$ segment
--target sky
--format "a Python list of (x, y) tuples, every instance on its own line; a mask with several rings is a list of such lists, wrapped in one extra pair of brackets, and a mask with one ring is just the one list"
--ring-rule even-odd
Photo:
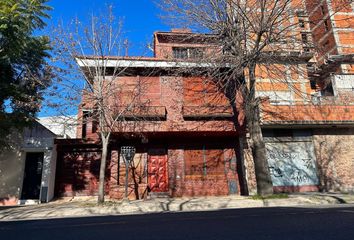
[(129, 55), (134, 56), (144, 55), (147, 54), (146, 44), (152, 41), (153, 32), (157, 30), (165, 31), (170, 29), (159, 17), (161, 10), (154, 4), (154, 0), (79, 0), (51, 0), (47, 3), (54, 9), (48, 13), (51, 15), (51, 19), (47, 21), (49, 30), (52, 25), (56, 25), (61, 19), (64, 23), (69, 22), (77, 17), (83, 21), (89, 19), (92, 14), (105, 11), (107, 5), (112, 4), (114, 8), (114, 13), (116, 17), (123, 17), (123, 27), (126, 38), (129, 40)]
[[(163, 31), (167, 31), (171, 28), (164, 23), (159, 17), (161, 11), (154, 3), (155, 0), (78, 0), (51, 0), (46, 4), (53, 8), (53, 10), (48, 12), (51, 17), (51, 19), (46, 20), (48, 26), (43, 30), (43, 34), (47, 34), (51, 29), (55, 28), (58, 22), (62, 22), (66, 25), (76, 18), (80, 19), (82, 22), (90, 19), (91, 15), (96, 13), (105, 12), (107, 6), (112, 4), (114, 8), (114, 15), (119, 18), (123, 18), (123, 30), (124, 36), (129, 40), (129, 47), (128, 56), (152, 56), (152, 52), (146, 47), (148, 43), (152, 43), (153, 32), (158, 30)], [(40, 117), (56, 115), (55, 111), (44, 107), (38, 115)]]

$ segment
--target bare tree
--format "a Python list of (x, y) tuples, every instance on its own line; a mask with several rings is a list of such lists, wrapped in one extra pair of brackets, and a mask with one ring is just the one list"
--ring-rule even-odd
[[(209, 63), (208, 67), (199, 72), (194, 68), (185, 69), (181, 66), (182, 71), (193, 71), (194, 75), (204, 75), (208, 81), (216, 85), (229, 100), (235, 114), (239, 111), (236, 106), (238, 100), (242, 99), (250, 140), (250, 145), (254, 162), (258, 194), (265, 195), (273, 193), (272, 183), (266, 157), (266, 151), (261, 129), (260, 105), (263, 97), (256, 93), (261, 87), (261, 76), (263, 71), (270, 79), (272, 84), (283, 84), (303, 98), (307, 98), (309, 94), (295, 86), (289, 79), (289, 72), (293, 71), (307, 77), (306, 63), (314, 56), (311, 50), (315, 47), (311, 41), (311, 37), (301, 28), (308, 28), (308, 20), (302, 23), (301, 17), (306, 15), (304, 1), (283, 0), (268, 1), (264, 0), (163, 0), (159, 4), (166, 12), (165, 18), (176, 26), (190, 28), (196, 32), (202, 33), (198, 38), (199, 43), (205, 43), (208, 48), (200, 58), (194, 56), (194, 61), (200, 64)], [(236, 127), (239, 119), (234, 118)], [(290, 66), (287, 72), (284, 66)], [(190, 34), (190, 38), (196, 37)]]
[(70, 115), (78, 109), (79, 111), (77, 122), (83, 124), (91, 121), (97, 129), (96, 134), (98, 134), (102, 149), (99, 176), (98, 203), (104, 203), (105, 185), (105, 175), (107, 164), (109, 146), (113, 133), (122, 132), (127, 128), (127, 122), (126, 115), (130, 118), (137, 116), (144, 110), (144, 105), (149, 101), (140, 97), (144, 94), (143, 93), (146, 85), (143, 79), (138, 78), (133, 83), (123, 80), (118, 82), (117, 78), (130, 66), (119, 66), (117, 59), (124, 54), (124, 44), (125, 40), (122, 33), (122, 21), (114, 17), (111, 6), (108, 11), (101, 15), (97, 16), (91, 16), (90, 22), (86, 24), (76, 19), (73, 21), (69, 28), (59, 27), (56, 31), (56, 36), (54, 41), (56, 53), (55, 58), (57, 69), (56, 83), (49, 93), (52, 107), (62, 115)]

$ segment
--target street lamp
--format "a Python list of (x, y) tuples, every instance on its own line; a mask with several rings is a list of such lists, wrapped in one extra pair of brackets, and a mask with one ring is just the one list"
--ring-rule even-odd
[(129, 166), (131, 163), (134, 157), (136, 151), (135, 147), (131, 146), (122, 146), (121, 149), (121, 154), (122, 154), (125, 165), (126, 170), (125, 183), (125, 199), (128, 199), (128, 182)]

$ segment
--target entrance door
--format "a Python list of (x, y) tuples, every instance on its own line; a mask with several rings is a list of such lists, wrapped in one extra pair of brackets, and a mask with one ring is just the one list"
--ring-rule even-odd
[(25, 170), (23, 183), (21, 199), (39, 199), (40, 195), (40, 190), (42, 173), (43, 163), (44, 153), (43, 152), (39, 153), (26, 153)]
[(155, 192), (168, 192), (168, 186), (167, 165), (167, 155), (164, 153), (151, 153), (151, 156), (149, 153), (148, 164), (148, 182), (150, 190), (150, 191)]

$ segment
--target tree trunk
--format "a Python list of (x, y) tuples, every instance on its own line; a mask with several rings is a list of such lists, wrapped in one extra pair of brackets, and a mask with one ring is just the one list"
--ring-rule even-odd
[(252, 154), (255, 167), (255, 171), (257, 186), (257, 193), (262, 196), (267, 195), (273, 194), (273, 189), (272, 182), (268, 165), (266, 154), (266, 150), (261, 128), (260, 124), (259, 103), (256, 98), (255, 91), (256, 93), (256, 78), (255, 74), (256, 64), (252, 63), (249, 68), (249, 91), (246, 98), (246, 115), (249, 133), (250, 133)]
[(108, 147), (108, 140), (102, 137), (102, 151), (100, 167), (99, 180), (98, 199), (98, 203), (100, 204), (104, 203), (105, 187), (104, 189), (105, 183), (105, 176), (106, 166)]
[[(257, 184), (257, 193), (262, 196), (269, 195), (273, 194), (273, 188), (267, 160), (266, 153), (265, 143), (264, 143), (260, 125), (259, 117), (255, 116), (255, 120), (248, 124), (251, 141), (253, 143), (251, 144), (253, 160), (254, 160), (256, 180)], [(258, 113), (255, 114), (258, 115)]]

